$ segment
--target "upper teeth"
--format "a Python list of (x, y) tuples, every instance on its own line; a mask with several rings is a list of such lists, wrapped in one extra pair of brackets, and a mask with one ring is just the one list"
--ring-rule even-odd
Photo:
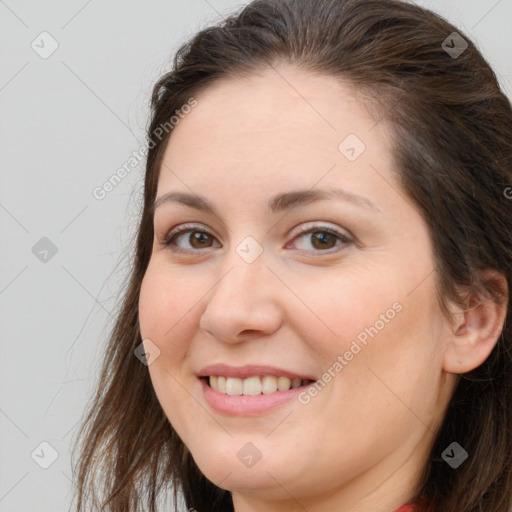
[(304, 382), (299, 378), (290, 379), (286, 377), (264, 376), (254, 376), (244, 379), (220, 376), (210, 376), (209, 379), (210, 386), (217, 391), (230, 395), (250, 395), (269, 394), (278, 391), (284, 391), (301, 386)]

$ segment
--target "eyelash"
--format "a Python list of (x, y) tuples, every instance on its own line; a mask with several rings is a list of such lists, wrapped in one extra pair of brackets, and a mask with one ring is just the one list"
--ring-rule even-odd
[[(318, 255), (335, 253), (341, 251), (335, 247), (345, 247), (354, 244), (354, 240), (347, 235), (331, 227), (323, 225), (302, 228), (293, 238), (293, 241), (302, 236), (314, 233), (328, 233), (338, 238), (341, 242), (332, 248), (325, 250), (312, 250), (298, 249), (299, 252), (305, 253), (318, 253)], [(179, 253), (196, 253), (202, 249), (184, 249), (178, 246), (174, 245), (174, 241), (180, 236), (186, 233), (196, 232), (206, 234), (215, 238), (208, 230), (201, 229), (196, 225), (190, 225), (184, 224), (179, 230), (170, 232), (160, 244), (169, 248), (174, 252)], [(286, 243), (286, 248), (291, 243)]]

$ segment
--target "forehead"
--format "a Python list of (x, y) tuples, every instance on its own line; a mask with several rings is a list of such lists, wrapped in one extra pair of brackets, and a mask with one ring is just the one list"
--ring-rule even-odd
[[(261, 189), (267, 184), (268, 193), (277, 186), (290, 186), (290, 179), (299, 186), (311, 187), (320, 180), (327, 185), (340, 185), (340, 179), (356, 189), (367, 179), (375, 179), (375, 171), (368, 166), (369, 161), (378, 162), (381, 169), (390, 163), (390, 137), (384, 122), (377, 123), (353, 87), (333, 77), (313, 74), (290, 66), (281, 66), (274, 69), (266, 69), (248, 77), (223, 79), (214, 83), (196, 97), (197, 104), (174, 129), (167, 145), (159, 180), (159, 192), (177, 184), (183, 187), (178, 178), (182, 174), (194, 186), (207, 183), (218, 187), (221, 182), (234, 186), (242, 184)], [(346, 140), (359, 144), (356, 151), (364, 150), (356, 161), (350, 161), (344, 153)]]

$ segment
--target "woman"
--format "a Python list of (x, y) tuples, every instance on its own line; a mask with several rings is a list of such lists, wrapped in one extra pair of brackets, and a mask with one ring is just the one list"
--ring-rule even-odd
[(78, 511), (90, 504), (111, 511), (160, 510), (169, 487), (184, 510), (208, 511), (473, 512), (509, 512), (512, 499), (512, 397), (510, 301), (508, 297), (512, 274), (512, 210), (506, 191), (512, 182), (512, 109), (488, 64), (466, 36), (438, 16), (422, 8), (394, 0), (256, 0), (218, 25), (202, 31), (178, 51), (173, 69), (154, 86), (143, 208), (130, 282), (106, 354), (97, 395), (82, 430), (78, 468)]

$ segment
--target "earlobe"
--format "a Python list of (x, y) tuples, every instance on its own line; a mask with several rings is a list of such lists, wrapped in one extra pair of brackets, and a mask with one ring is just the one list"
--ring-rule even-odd
[(502, 292), (503, 300), (499, 304), (486, 297), (469, 296), (468, 307), (455, 312), (451, 333), (448, 338), (443, 367), (445, 371), (452, 373), (466, 373), (480, 366), (489, 356), (496, 345), (501, 335), (506, 317), (508, 301), (508, 289), (506, 280), (504, 276), (494, 271), (487, 271), (484, 277), (486, 282), (492, 279)]

